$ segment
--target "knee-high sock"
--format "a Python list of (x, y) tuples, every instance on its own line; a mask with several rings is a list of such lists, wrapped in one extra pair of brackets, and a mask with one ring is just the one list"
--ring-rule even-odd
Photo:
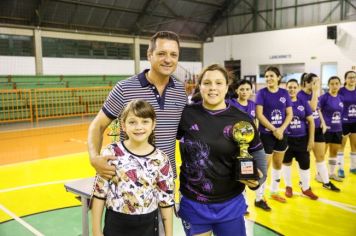
[(291, 187), (292, 187), (292, 183), (291, 170), (291, 166), (283, 165), (282, 166), (282, 171), (284, 179), (285, 185)]
[(310, 188), (310, 169), (305, 170), (299, 169), (299, 170), (301, 185), (302, 190), (304, 191)]
[(351, 163), (350, 164), (350, 169), (356, 169), (356, 152), (350, 152)]
[(279, 187), (280, 180), (281, 170), (274, 169), (272, 166), (272, 173), (271, 178), (272, 176), (271, 183), (271, 192), (273, 193), (278, 192), (279, 188)]
[(264, 182), (264, 183), (260, 185), (258, 189), (255, 191), (256, 197), (256, 201), (260, 201), (263, 200), (264, 193), (265, 189), (266, 182)]
[(320, 176), (324, 184), (325, 183), (329, 183), (329, 177), (326, 163), (327, 162), (324, 161), (316, 163), (318, 173)]
[(344, 170), (344, 153), (342, 152), (337, 152), (337, 162), (339, 169)]
[(337, 161), (336, 157), (329, 157), (329, 175), (333, 175), (335, 171), (337, 165)]

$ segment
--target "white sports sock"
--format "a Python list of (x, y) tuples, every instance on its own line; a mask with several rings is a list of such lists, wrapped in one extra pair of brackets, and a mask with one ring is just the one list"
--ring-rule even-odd
[(291, 187), (292, 187), (292, 183), (291, 170), (291, 166), (283, 165), (282, 166), (282, 171), (284, 179), (285, 185)]
[(256, 196), (256, 200), (257, 202), (263, 200), (264, 193), (265, 189), (265, 183), (267, 182), (264, 182), (264, 183), (259, 186), (259, 187), (255, 192)]
[(246, 205), (248, 206), (248, 202), (246, 189), (245, 189), (242, 194), (243, 194), (243, 196), (245, 200)]
[(335, 171), (337, 165), (337, 161), (336, 157), (329, 157), (329, 175), (333, 175)]
[(339, 168), (339, 169), (344, 170), (344, 153), (342, 152), (337, 152), (337, 164)]
[(318, 173), (320, 176), (322, 180), (325, 184), (330, 182), (328, 173), (327, 166), (325, 161), (321, 161), (323, 162), (317, 162), (316, 165), (318, 172)]
[(279, 189), (279, 185), (280, 181), (281, 170), (274, 169), (272, 166), (271, 185), (271, 192), (273, 193), (277, 193)]
[(355, 169), (356, 167), (356, 152), (350, 152), (351, 163), (350, 164), (350, 169)]
[(305, 170), (299, 169), (299, 170), (301, 185), (302, 190), (304, 191), (310, 188), (310, 169)]

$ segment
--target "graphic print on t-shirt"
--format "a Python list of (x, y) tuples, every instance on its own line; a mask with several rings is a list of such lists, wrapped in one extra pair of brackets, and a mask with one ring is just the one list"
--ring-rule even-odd
[(282, 124), (283, 121), (281, 120), (283, 119), (281, 111), (277, 109), (276, 109), (272, 111), (271, 114), (271, 122), (273, 125)]

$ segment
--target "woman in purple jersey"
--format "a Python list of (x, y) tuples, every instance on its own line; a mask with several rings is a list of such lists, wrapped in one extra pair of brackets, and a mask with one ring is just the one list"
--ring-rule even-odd
[[(282, 77), (278, 68), (271, 66), (265, 70), (265, 76), (267, 87), (258, 91), (256, 99), (256, 115), (259, 121), (259, 128), (261, 140), (265, 149), (268, 166), (270, 166), (271, 160), (272, 160), (271, 198), (282, 203), (286, 202), (286, 199), (278, 194), (282, 163), (285, 152), (288, 146), (285, 131), (293, 117), (292, 104), (287, 90), (279, 88), (279, 83)], [(260, 207), (264, 209), (263, 199), (255, 202), (255, 206)]]
[(255, 108), (256, 110), (256, 105), (254, 101), (250, 100), (252, 93), (252, 84), (250, 81), (246, 80), (242, 80), (238, 81), (234, 81), (230, 86), (232, 91), (234, 91), (236, 95), (234, 98), (229, 98), (229, 103), (239, 109), (245, 112), (249, 115), (251, 119), (255, 121), (256, 117)]
[(313, 153), (315, 157), (317, 173), (316, 178), (318, 182), (322, 183), (324, 188), (329, 190), (336, 191), (341, 191), (330, 181), (328, 173), (327, 165), (325, 161), (325, 148), (326, 146), (324, 134), (327, 128), (323, 117), (318, 106), (318, 95), (320, 91), (320, 80), (316, 74), (310, 73), (304, 73), (301, 79), (302, 90), (298, 92), (297, 97), (302, 100), (308, 101), (309, 104), (313, 112), (313, 115), (315, 126), (314, 142)]
[(334, 173), (336, 168), (337, 163), (337, 159), (336, 157), (338, 149), (341, 147), (342, 139), (342, 128), (341, 117), (343, 110), (343, 104), (339, 95), (338, 96), (338, 92), (340, 88), (341, 82), (340, 78), (336, 76), (329, 77), (328, 83), (329, 91), (321, 96), (319, 98), (319, 103), (320, 109), (324, 117), (327, 128), (325, 135), (325, 141), (327, 145), (324, 154), (329, 150), (329, 178), (340, 182), (343, 180)]
[[(241, 80), (239, 81), (234, 81), (230, 86), (231, 90), (235, 92), (237, 98), (231, 98), (228, 100), (230, 104), (243, 111), (247, 113), (249, 116), (257, 125), (256, 114), (255, 115), (256, 106), (255, 102), (250, 99), (252, 95), (252, 89), (253, 87), (251, 82), (247, 80)], [(257, 167), (262, 171), (263, 177), (260, 183), (264, 183), (266, 179), (267, 175), (267, 165), (265, 157), (261, 155), (261, 159), (256, 159), (255, 157)], [(256, 195), (256, 200), (261, 201), (263, 198), (263, 192), (261, 191), (262, 187), (261, 186), (255, 191)], [(267, 204), (264, 207), (265, 210), (270, 210)], [(247, 205), (246, 192), (245, 190), (244, 195)], [(245, 214), (249, 214), (248, 210)]]
[(338, 174), (339, 177), (343, 178), (345, 177), (344, 170), (344, 149), (348, 136), (350, 143), (351, 148), (350, 157), (351, 161), (350, 166), (350, 171), (352, 174), (356, 174), (356, 87), (356, 72), (352, 71), (347, 71), (344, 76), (345, 82), (344, 86), (339, 91), (339, 95), (340, 95), (344, 105), (344, 109), (342, 115), (342, 123), (343, 135), (342, 146), (337, 155), (339, 167)]
[(292, 79), (287, 82), (287, 89), (292, 100), (293, 118), (287, 129), (288, 141), (288, 148), (284, 157), (282, 170), (286, 186), (285, 196), (290, 198), (293, 196), (291, 170), (292, 159), (295, 158), (299, 165), (300, 182), (302, 194), (315, 201), (318, 198), (312, 191), (310, 187), (310, 151), (312, 150), (314, 143), (314, 121), (311, 108), (307, 101), (299, 99), (297, 99), (297, 93), (299, 89), (299, 85), (297, 79)]

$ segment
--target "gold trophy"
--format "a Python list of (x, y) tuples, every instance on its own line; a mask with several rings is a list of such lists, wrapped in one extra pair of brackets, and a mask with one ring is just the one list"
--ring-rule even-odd
[(249, 122), (245, 121), (238, 121), (233, 127), (232, 132), (232, 136), (235, 141), (239, 144), (240, 155), (236, 157), (235, 166), (235, 180), (258, 180), (259, 178), (255, 161), (248, 151), (249, 144), (253, 139), (255, 134), (253, 126)]

